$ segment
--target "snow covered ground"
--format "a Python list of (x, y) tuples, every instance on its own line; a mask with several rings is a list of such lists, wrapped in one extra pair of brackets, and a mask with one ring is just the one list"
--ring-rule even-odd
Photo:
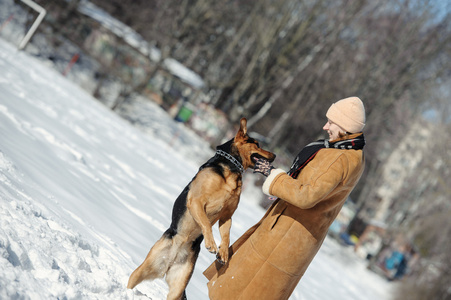
[[(144, 133), (119, 117), (55, 71), (0, 39), (0, 299), (166, 299), (167, 287), (163, 280), (142, 283), (133, 292), (126, 289), (129, 274), (141, 263), (150, 248), (169, 225), (173, 201), (196, 172), (200, 164), (212, 154), (207, 144), (181, 125), (173, 122), (157, 105), (150, 111), (147, 126), (154, 129)], [(350, 248), (344, 248), (331, 239), (327, 239), (291, 298), (310, 300), (338, 299), (379, 300), (389, 299), (393, 285), (366, 269), (365, 262), (357, 258)], [(251, 183), (257, 175), (247, 172), (241, 203), (233, 219), (232, 242), (265, 213), (257, 204), (261, 191)], [(208, 299), (206, 284), (202, 272), (215, 258), (203, 248), (187, 292), (188, 299)], [(195, 148), (196, 156), (188, 155)]]

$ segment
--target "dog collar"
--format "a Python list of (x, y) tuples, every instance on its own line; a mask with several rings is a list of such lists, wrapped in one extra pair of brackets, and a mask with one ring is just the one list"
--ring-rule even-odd
[(225, 152), (221, 150), (217, 150), (216, 153), (216, 155), (222, 156), (229, 160), (231, 162), (239, 169), (240, 173), (242, 173), (244, 172), (244, 168), (240, 162), (238, 160), (228, 153)]

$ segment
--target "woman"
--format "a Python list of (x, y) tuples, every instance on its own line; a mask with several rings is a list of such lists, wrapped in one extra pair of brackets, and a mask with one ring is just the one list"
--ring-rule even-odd
[(261, 159), (257, 161), (254, 171), (267, 176), (262, 188), (264, 193), (278, 198), (268, 210), (260, 222), (251, 228), (231, 246), (229, 263), (224, 265), (214, 262), (204, 273), (209, 280), (208, 286), (210, 299), (244, 299), (288, 299), (322, 244), (328, 229), (361, 176), (364, 168), (364, 157), (362, 149), (365, 143), (362, 131), (365, 124), (365, 111), (362, 101), (356, 97), (350, 97), (332, 104), (326, 114), (328, 120), (323, 128), (329, 135), (330, 140), (322, 140), (309, 144), (298, 154), (289, 172), (274, 168), (269, 162)]

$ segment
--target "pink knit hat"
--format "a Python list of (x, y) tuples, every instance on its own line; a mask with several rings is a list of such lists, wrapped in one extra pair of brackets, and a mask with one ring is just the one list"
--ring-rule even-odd
[(338, 125), (350, 133), (357, 133), (362, 131), (365, 125), (365, 109), (362, 101), (357, 97), (350, 97), (338, 101), (332, 104), (326, 113), (326, 117), (331, 121)]

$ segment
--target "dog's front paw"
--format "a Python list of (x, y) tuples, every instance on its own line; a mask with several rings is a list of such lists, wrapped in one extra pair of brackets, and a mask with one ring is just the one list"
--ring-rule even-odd
[(218, 253), (218, 249), (215, 242), (213, 241), (215, 240), (206, 240), (205, 242), (205, 246), (207, 250), (211, 253), (215, 254)]
[(226, 264), (228, 261), (229, 255), (228, 251), (228, 247), (220, 247), (217, 255), (216, 256), (217, 260), (222, 264)]

